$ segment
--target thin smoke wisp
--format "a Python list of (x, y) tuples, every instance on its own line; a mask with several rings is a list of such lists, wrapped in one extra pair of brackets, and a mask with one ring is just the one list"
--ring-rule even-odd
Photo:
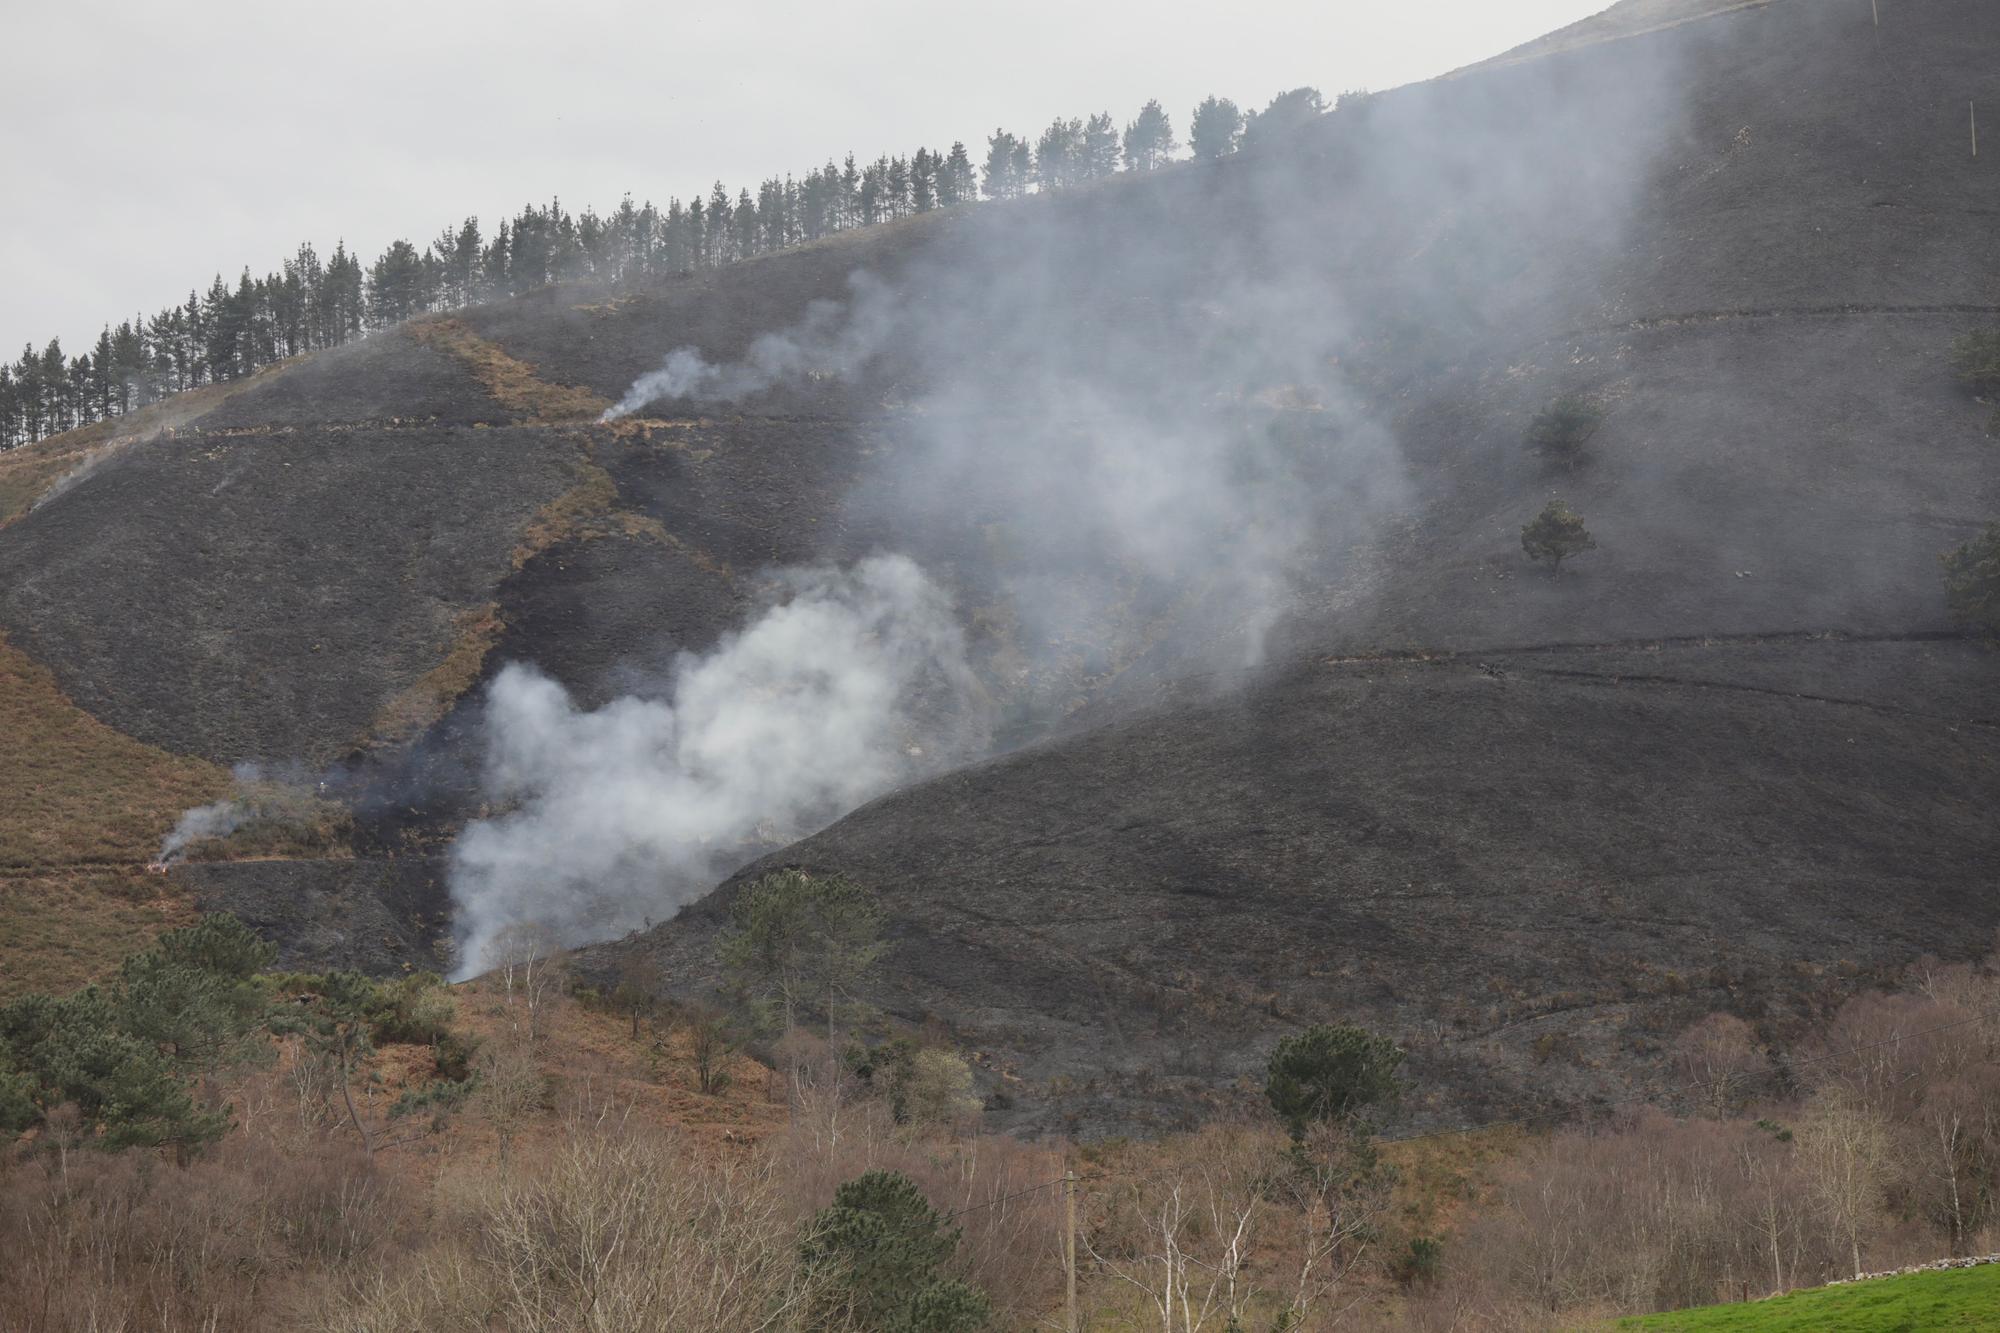
[(734, 403), (783, 383), (810, 378), (848, 379), (859, 373), (884, 345), (892, 327), (896, 301), (885, 286), (869, 273), (858, 272), (849, 277), (849, 301), (814, 300), (794, 327), (756, 337), (741, 360), (717, 364), (692, 347), (674, 348), (657, 369), (639, 377), (618, 402), (604, 412), (600, 420), (610, 422), (629, 416), (652, 402), (689, 398), (712, 402)]

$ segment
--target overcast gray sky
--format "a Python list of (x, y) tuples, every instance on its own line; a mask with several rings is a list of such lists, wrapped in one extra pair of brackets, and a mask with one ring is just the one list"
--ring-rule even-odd
[(1122, 124), (1149, 98), (1161, 99), (1183, 136), (1190, 106), (1211, 91), (1253, 107), (1289, 86), (1383, 89), (1461, 67), (1604, 8), (1610, 0), (1237, 0), (1233, 5), (1023, 0), (1004, 6), (884, 0), (739, 0), (735, 3), (358, 0), (336, 5), (268, 1), (0, 0), (0, 161), (9, 190), (0, 223), (0, 353), (59, 335), (73, 355), (103, 322), (177, 301), (216, 272), (269, 271), (303, 239), (329, 252), (338, 237), (370, 259), (398, 235), (422, 243), (468, 213), (488, 225), (530, 198), (609, 210), (625, 192), (654, 200), (806, 169), (851, 148), (864, 158), (962, 139), (977, 153), (996, 125), (1029, 134), (1054, 117), (1110, 109)]

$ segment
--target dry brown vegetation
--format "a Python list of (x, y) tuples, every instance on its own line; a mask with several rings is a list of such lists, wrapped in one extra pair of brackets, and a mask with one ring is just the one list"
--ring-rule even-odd
[(184, 809), (216, 798), (228, 786), (228, 772), (206, 761), (167, 754), (129, 738), (89, 716), (63, 695), (50, 672), (0, 639), (0, 868), (12, 869), (141, 862), (151, 858), (162, 836)]
[(1585, 1327), (1622, 1313), (1740, 1298), (2000, 1242), (2000, 1035), (1992, 1022), (2000, 981), (1992, 967), (1922, 967), (1903, 992), (1858, 997), (1780, 1068), (1736, 1019), (1699, 1023), (1673, 1056), (1694, 1081), (1687, 1118), (1643, 1108), (1549, 1135), (1508, 1128), (1380, 1145), (1323, 1129), (1296, 1146), (1268, 1120), (1225, 1123), (1151, 1142), (1115, 1141), (1080, 1150), (980, 1133), (975, 1116), (898, 1124), (887, 1099), (821, 1038), (796, 1031), (763, 1055), (725, 1054), (727, 1078), (704, 1093), (694, 1047), (703, 1016), (627, 996), (616, 1007), (573, 994), (562, 958), (525, 941), (511, 965), (456, 989), (423, 991), (437, 1021), (477, 1045), (469, 1094), (396, 1113), (405, 1094), (437, 1090), (437, 1046), (383, 1044), (345, 1085), (298, 1041), (229, 1090), (238, 1127), (217, 1150), (182, 1167), (146, 1155), (85, 1152), (57, 1127), (0, 1159), (0, 1243), (16, 1261), (0, 1269), (0, 1326), (46, 1329), (803, 1329), (813, 1275), (800, 1265), (801, 1231), (841, 1183), (875, 1168), (903, 1172), (964, 1233), (949, 1268), (993, 1300), (996, 1329), (1059, 1327), (1064, 1171), (1079, 1178), (1080, 1311), (1090, 1330), (1287, 1328), (1518, 1329)]
[(61, 993), (112, 972), (123, 958), (139, 950), (162, 931), (191, 924), (197, 915), (192, 904), (172, 891), (166, 879), (134, 867), (0, 873), (0, 1002), (31, 992)]
[(155, 750), (98, 722), (65, 697), (48, 671), (0, 639), (0, 998), (35, 989), (62, 990), (108, 971), (162, 928), (186, 922), (190, 909), (167, 894), (164, 882), (141, 869), (184, 809), (213, 800), (228, 788), (229, 774), (216, 765)]
[(587, 456), (587, 451), (576, 463), (577, 481), (573, 486), (541, 509), (530, 521), (512, 555), (513, 568), (519, 569), (530, 560), (560, 542), (603, 534), (598, 523), (613, 512), (617, 499), (616, 485), (611, 476)]
[(461, 360), (496, 401), (532, 424), (595, 421), (610, 404), (587, 389), (549, 384), (539, 378), (534, 367), (509, 355), (497, 345), (478, 336), (457, 319), (443, 318), (414, 321), (408, 330), (424, 342)]
[(353, 819), (348, 807), (319, 793), (308, 779), (241, 777), (232, 782), (227, 799), (236, 807), (240, 822), (224, 836), (196, 839), (186, 845), (184, 860), (206, 862), (285, 858), (351, 858)]

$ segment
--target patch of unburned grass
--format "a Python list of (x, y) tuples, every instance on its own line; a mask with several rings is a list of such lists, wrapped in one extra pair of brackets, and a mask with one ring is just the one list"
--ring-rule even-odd
[(197, 916), (190, 902), (172, 892), (165, 878), (138, 870), (57, 871), (46, 873), (0, 876), (0, 1002), (31, 992), (63, 994), (115, 972), (124, 957), (144, 949), (161, 931), (192, 923)]
[(49, 671), (0, 638), (0, 870), (148, 861), (184, 809), (216, 800), (229, 786), (229, 772), (203, 760), (172, 755), (141, 743), (92, 718), (63, 695)]
[(228, 796), (240, 821), (225, 835), (189, 842), (184, 859), (197, 862), (284, 858), (351, 859), (353, 818), (349, 808), (318, 793), (310, 781), (252, 778), (235, 781)]
[(1497, 1169), (1518, 1154), (1528, 1139), (1518, 1128), (1504, 1127), (1467, 1134), (1449, 1134), (1385, 1145), (1382, 1158), (1396, 1169), (1398, 1181), (1392, 1206), (1401, 1225), (1411, 1236), (1439, 1236), (1451, 1230), (1462, 1214), (1492, 1191)]
[(1708, 1307), (1626, 1319), (1611, 1327), (1622, 1330), (1655, 1330), (1661, 1333), (1810, 1333), (1837, 1329), (1847, 1333), (1901, 1333), (1906, 1330), (2000, 1330), (2000, 1263), (1971, 1268), (1917, 1273), (1795, 1292), (1766, 1300)]
[(442, 718), (450, 708), (478, 679), (488, 652), (498, 643), (504, 628), (498, 603), (489, 603), (460, 613), (455, 622), (453, 639), (443, 659), (416, 682), (393, 697), (378, 716), (371, 731), (371, 745), (395, 745), (413, 738)]
[(228, 772), (206, 761), (175, 756), (143, 744), (97, 721), (67, 699), (47, 670), (0, 638), (0, 998), (34, 990), (65, 990), (105, 974), (159, 931), (192, 918), (191, 908), (173, 896), (164, 879), (141, 870), (184, 809), (214, 800), (230, 786)]
[(518, 570), (530, 560), (560, 542), (586, 536), (603, 534), (596, 528), (613, 513), (617, 498), (616, 483), (602, 467), (585, 457), (576, 462), (576, 481), (569, 489), (546, 505), (529, 521), (511, 557), (513, 567)]
[(417, 321), (408, 326), (410, 332), (424, 342), (461, 360), (500, 405), (526, 418), (529, 424), (595, 421), (610, 404), (587, 389), (548, 383), (540, 378), (532, 365), (511, 356), (497, 345), (482, 338), (456, 319), (443, 318)]

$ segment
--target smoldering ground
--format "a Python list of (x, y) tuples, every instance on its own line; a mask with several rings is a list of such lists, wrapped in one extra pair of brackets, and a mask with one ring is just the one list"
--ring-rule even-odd
[[(732, 359), (672, 344), (608, 416), (725, 403), (756, 413), (803, 381), (833, 379), (879, 392), (902, 442), (875, 460), (847, 503), (874, 530), (901, 534), (898, 586), (916, 594), (914, 611), (873, 589), (879, 565), (821, 577), (809, 603), (836, 620), (817, 637), (783, 633), (788, 603), (682, 673), (670, 703), (630, 699), (579, 714), (554, 685), (517, 669), (494, 684), (489, 728), (491, 794), (519, 808), (468, 829), (454, 859), (453, 888), (469, 962), (505, 922), (538, 919), (573, 941), (671, 915), (764, 833), (781, 842), (928, 768), (898, 759), (910, 662), (972, 694), (973, 676), (950, 602), (990, 598), (1028, 678), (1086, 644), (1100, 682), (1145, 654), (1183, 672), (1258, 664), (1301, 591), (1412, 504), (1413, 484), (1395, 429), (1397, 387), (1381, 367), (1446, 363), (1474, 352), (1502, 321), (1562, 327), (1603, 302), (1589, 275), (1621, 246), (1629, 208), (1658, 148), (1674, 134), (1673, 71), (1642, 63), (1586, 75), (1557, 64), (1449, 98), (1428, 87), (1361, 101), (1264, 153), (975, 211), (895, 272), (855, 274), (841, 302), (818, 302)], [(1547, 247), (1567, 248), (1565, 284), (1542, 299), (1509, 287)], [(853, 689), (829, 689), (817, 662), (830, 654)], [(1580, 194), (1553, 192), (1549, 162), (1561, 161)], [(801, 746), (838, 764), (802, 764)]]

